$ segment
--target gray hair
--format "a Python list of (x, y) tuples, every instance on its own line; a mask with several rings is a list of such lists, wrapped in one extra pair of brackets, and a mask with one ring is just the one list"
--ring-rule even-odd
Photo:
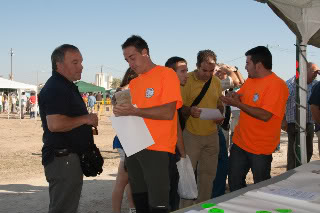
[(56, 63), (58, 62), (62, 62), (64, 61), (65, 53), (68, 51), (79, 51), (79, 49), (73, 45), (68, 44), (64, 44), (56, 48), (53, 52), (51, 56), (52, 67), (52, 71), (57, 71), (57, 67)]

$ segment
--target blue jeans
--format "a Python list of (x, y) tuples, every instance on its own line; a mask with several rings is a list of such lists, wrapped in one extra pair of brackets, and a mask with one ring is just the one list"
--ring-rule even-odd
[(218, 161), (217, 171), (215, 179), (213, 182), (213, 186), (211, 198), (214, 198), (225, 194), (226, 182), (226, 180), (228, 172), (228, 153), (226, 145), (226, 140), (223, 133), (221, 129), (218, 131), (219, 139), (219, 144), (220, 148), (219, 152)]
[(242, 188), (246, 187), (246, 176), (250, 168), (252, 169), (254, 184), (271, 178), (270, 173), (271, 170), (272, 154), (266, 155), (261, 154), (259, 155), (247, 152), (235, 144), (233, 144), (230, 151), (229, 164), (229, 168), (228, 179), (230, 190), (231, 192)]

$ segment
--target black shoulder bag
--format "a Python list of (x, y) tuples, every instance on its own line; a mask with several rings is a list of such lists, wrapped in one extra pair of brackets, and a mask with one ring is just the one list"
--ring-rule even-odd
[[(211, 77), (204, 85), (200, 93), (195, 99), (193, 102), (190, 107), (191, 107), (195, 106), (199, 104), (206, 93), (211, 83), (212, 77)], [(187, 117), (182, 114), (181, 110), (178, 111), (179, 115), (179, 118), (180, 124), (182, 131), (185, 127), (186, 121), (188, 120), (189, 116)]]
[(87, 151), (79, 154), (80, 162), (81, 167), (84, 175), (87, 177), (94, 177), (101, 174), (103, 172), (103, 168), (104, 160), (100, 152), (100, 151), (94, 143), (93, 141), (89, 143), (89, 146)]

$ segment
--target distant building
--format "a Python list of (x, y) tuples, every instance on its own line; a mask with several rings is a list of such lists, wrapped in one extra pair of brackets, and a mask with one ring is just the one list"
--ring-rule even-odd
[(95, 85), (103, 87), (108, 90), (109, 89), (111, 89), (111, 86), (113, 79), (112, 75), (106, 75), (106, 77), (104, 73), (97, 73), (95, 77)]

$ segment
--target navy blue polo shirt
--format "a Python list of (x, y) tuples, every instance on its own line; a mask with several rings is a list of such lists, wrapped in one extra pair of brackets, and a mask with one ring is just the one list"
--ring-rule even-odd
[(48, 129), (46, 117), (48, 115), (60, 114), (71, 117), (75, 117), (88, 114), (86, 106), (80, 94), (76, 85), (54, 70), (52, 76), (50, 77), (41, 91), (39, 97), (39, 101), (40, 115), (44, 132), (43, 135), (42, 164), (45, 166), (54, 160), (54, 149), (62, 149), (66, 148), (75, 153), (80, 153), (86, 151), (90, 142), (93, 142), (92, 126), (87, 125), (83, 125), (66, 132), (52, 132)]

